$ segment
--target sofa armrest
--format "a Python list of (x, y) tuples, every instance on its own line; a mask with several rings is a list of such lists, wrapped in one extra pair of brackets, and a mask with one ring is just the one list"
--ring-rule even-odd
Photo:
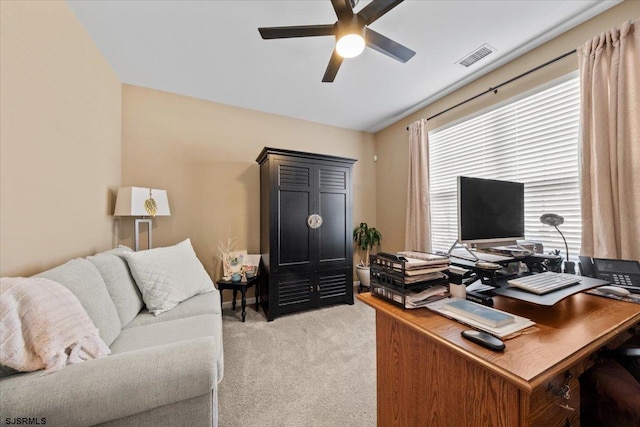
[(0, 419), (13, 418), (46, 418), (46, 425), (77, 426), (94, 425), (205, 394), (211, 393), (217, 384), (217, 371), (215, 357), (217, 353), (214, 337), (203, 337), (190, 340), (118, 354), (65, 367), (60, 371), (47, 375), (42, 375), (42, 371), (6, 377), (0, 380)]

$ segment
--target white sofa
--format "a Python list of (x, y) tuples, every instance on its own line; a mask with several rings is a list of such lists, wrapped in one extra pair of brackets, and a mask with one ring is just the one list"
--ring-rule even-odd
[(109, 356), (67, 366), (60, 371), (45, 375), (40, 371), (21, 374), (3, 366), (0, 381), (0, 419), (11, 424), (39, 421), (48, 426), (170, 426), (180, 425), (199, 426), (217, 426), (217, 385), (223, 375), (222, 319), (219, 293), (214, 290), (188, 298), (170, 310), (156, 316), (146, 310), (140, 290), (133, 277), (123, 253), (129, 248), (118, 248), (85, 258), (78, 258), (37, 275), (60, 283), (76, 296), (100, 332), (100, 336), (112, 351)]

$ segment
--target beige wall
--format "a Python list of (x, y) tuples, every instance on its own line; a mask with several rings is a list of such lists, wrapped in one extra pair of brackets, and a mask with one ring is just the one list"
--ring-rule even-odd
[(0, 7), (0, 124), (0, 185), (0, 275), (29, 275), (73, 258), (109, 248), (114, 244), (111, 194), (120, 184), (121, 156), (121, 84), (65, 1), (24, 2), (2, 0)]
[[(224, 240), (229, 232), (238, 239), (237, 246), (257, 253), (259, 244), (258, 169), (255, 158), (264, 145), (358, 158), (354, 171), (354, 223), (365, 221), (383, 231), (383, 250), (403, 250), (407, 153), (407, 124), (421, 117), (427, 117), (579, 45), (596, 34), (640, 15), (640, 2), (629, 0), (374, 135), (272, 115), (132, 86), (123, 86), (64, 1), (2, 1), (1, 13), (0, 167), (0, 274), (5, 275), (28, 275), (70, 259), (103, 250), (120, 242), (131, 245), (131, 219), (112, 221), (113, 195), (120, 183), (168, 189), (173, 216), (155, 219), (154, 246), (167, 245), (191, 236), (198, 255), (213, 275), (217, 241)], [(574, 56), (556, 64), (441, 117), (431, 122), (433, 128), (490, 106), (578, 68)]]
[[(583, 44), (593, 37), (615, 26), (619, 27), (624, 21), (640, 17), (640, 0), (627, 0), (496, 70), (386, 128), (376, 134), (376, 153), (378, 157), (376, 181), (378, 226), (385, 236), (384, 247), (385, 251), (395, 251), (404, 249), (404, 242), (407, 184), (406, 166), (409, 160), (408, 149), (408, 135), (406, 128), (410, 123), (424, 117), (429, 117), (499, 84)], [(429, 128), (433, 129), (480, 111), (563, 76), (578, 69), (577, 55), (571, 56), (501, 88), (497, 94), (488, 94), (463, 106), (430, 121)]]
[[(364, 221), (374, 225), (376, 221), (374, 142), (373, 135), (206, 101), (135, 86), (124, 85), (122, 94), (123, 104), (123, 185), (129, 185), (167, 189), (172, 215), (168, 217), (159, 217), (154, 220), (153, 247), (175, 244), (189, 236), (200, 259), (209, 273), (216, 279), (220, 277), (219, 265), (214, 260), (217, 255), (217, 242), (226, 240), (229, 234), (237, 239), (236, 249), (246, 249), (251, 253), (259, 253), (260, 234), (259, 187), (259, 165), (254, 161), (264, 146), (347, 157), (357, 159), (353, 175), (354, 204), (353, 223)], [(120, 241), (125, 244), (132, 245), (132, 218), (120, 219), (119, 233)]]

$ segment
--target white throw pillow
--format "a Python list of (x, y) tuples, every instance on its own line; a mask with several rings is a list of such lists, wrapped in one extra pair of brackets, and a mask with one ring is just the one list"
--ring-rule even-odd
[(196, 295), (210, 292), (215, 289), (211, 279), (196, 256), (189, 239), (172, 246), (134, 252), (125, 251), (124, 254), (132, 274), (141, 292), (148, 310), (155, 315), (168, 311), (183, 301)]

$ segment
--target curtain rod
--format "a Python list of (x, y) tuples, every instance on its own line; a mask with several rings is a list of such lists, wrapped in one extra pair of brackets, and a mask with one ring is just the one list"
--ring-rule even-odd
[[(489, 89), (455, 105), (442, 111), (427, 118), (428, 121), (465, 104), (479, 97), (491, 92), (496, 93), (499, 88), (510, 83), (528, 75), (536, 71), (560, 60), (568, 56), (577, 52), (577, 49), (574, 49), (544, 63), (523, 73), (504, 82), (494, 87), (490, 87)], [(409, 131), (409, 126), (405, 129)]]

